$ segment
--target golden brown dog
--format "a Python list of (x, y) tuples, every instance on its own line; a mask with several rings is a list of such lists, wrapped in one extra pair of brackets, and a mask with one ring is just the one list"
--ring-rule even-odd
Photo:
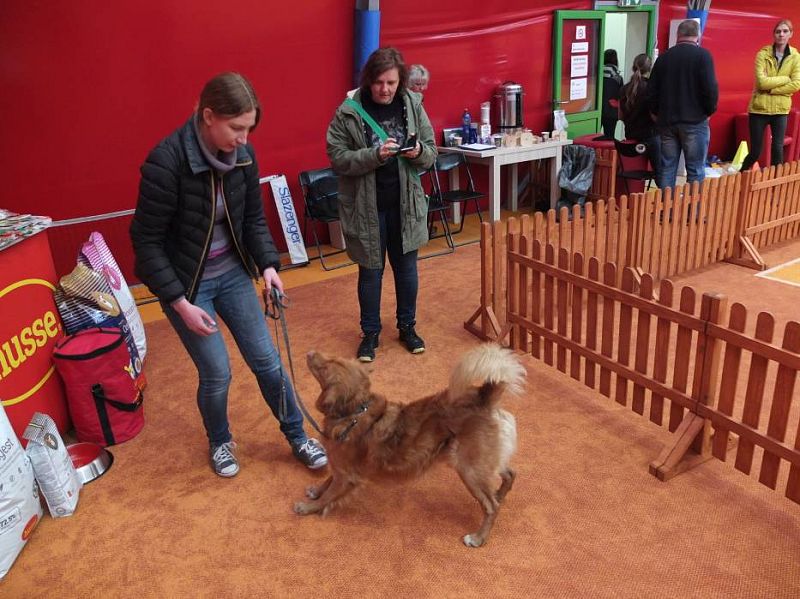
[(294, 512), (304, 515), (319, 512), (326, 515), (337, 502), (367, 480), (393, 480), (418, 476), (439, 458), (446, 457), (483, 510), (484, 518), (480, 530), (463, 536), (463, 542), (470, 547), (480, 547), (489, 536), (500, 505), (513, 483), (516, 474), (508, 464), (516, 448), (516, 429), (514, 416), (497, 406), (505, 391), (519, 392), (525, 371), (513, 353), (496, 345), (485, 344), (465, 354), (452, 373), (448, 389), (408, 404), (391, 401), (371, 390), (367, 368), (358, 361), (327, 357), (313, 351), (307, 355), (308, 366), (322, 388), (315, 407), (324, 415), (323, 428), (332, 473), (321, 485), (308, 488), (305, 495), (312, 501), (296, 502)]

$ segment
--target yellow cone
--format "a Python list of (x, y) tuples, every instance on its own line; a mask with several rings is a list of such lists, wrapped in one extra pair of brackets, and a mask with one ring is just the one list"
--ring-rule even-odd
[(747, 143), (744, 139), (739, 145), (736, 153), (731, 163), (736, 166), (741, 166), (745, 159), (748, 154), (748, 147)]

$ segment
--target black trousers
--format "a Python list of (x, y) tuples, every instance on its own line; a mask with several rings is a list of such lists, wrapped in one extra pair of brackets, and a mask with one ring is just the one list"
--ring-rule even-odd
[(601, 117), (601, 124), (604, 136), (613, 139), (617, 121), (619, 119), (615, 116), (611, 117)]
[[(762, 152), (765, 128), (769, 126), (772, 134), (771, 155), (771, 165), (783, 164), (783, 145), (786, 129), (788, 115), (783, 114), (777, 115), (772, 115), (749, 113), (750, 150), (741, 167), (741, 171), (747, 171), (757, 161)], [(759, 165), (763, 167), (768, 165)]]

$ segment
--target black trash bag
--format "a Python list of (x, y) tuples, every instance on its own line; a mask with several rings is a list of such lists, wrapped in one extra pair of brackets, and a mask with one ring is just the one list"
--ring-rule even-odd
[(570, 209), (575, 204), (580, 205), (582, 215), (587, 193), (592, 185), (594, 169), (596, 158), (594, 149), (586, 146), (578, 145), (571, 145), (563, 147), (563, 155), (562, 166), (558, 176), (558, 183), (561, 190), (561, 197), (557, 203), (556, 208), (559, 213), (562, 206)]

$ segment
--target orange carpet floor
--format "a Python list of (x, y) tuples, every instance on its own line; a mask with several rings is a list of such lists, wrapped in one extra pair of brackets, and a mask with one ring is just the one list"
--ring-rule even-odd
[[(663, 484), (648, 473), (648, 464), (671, 438), (670, 433), (528, 356), (523, 359), (529, 374), (526, 395), (505, 402), (519, 422), (519, 449), (514, 462), (519, 475), (505, 502), (488, 545), (479, 549), (464, 548), (460, 537), (478, 525), (481, 512), (454, 472), (441, 465), (417, 481), (401, 485), (371, 487), (325, 518), (296, 516), (290, 508), (306, 486), (325, 475), (304, 470), (292, 457), (249, 372), (235, 349), (229, 413), (241, 460), (241, 473), (231, 480), (215, 477), (209, 466), (205, 436), (195, 404), (195, 373), (190, 361), (166, 320), (148, 323), (146, 427), (138, 437), (112, 449), (116, 462), (107, 474), (83, 489), (76, 515), (60, 520), (45, 517), (0, 587), (2, 597), (488, 597), (800, 597), (800, 507), (716, 459)], [(467, 246), (450, 255), (420, 262), (419, 332), (427, 341), (428, 351), (413, 357), (398, 344), (394, 327), (394, 294), (389, 280), (384, 293), (384, 333), (372, 376), (376, 389), (406, 402), (443, 387), (456, 358), (478, 342), (462, 325), (479, 304), (479, 247)], [(299, 393), (311, 405), (318, 389), (302, 358), (311, 349), (352, 356), (359, 341), (355, 274), (292, 289), (288, 315)], [(699, 289), (714, 290), (712, 283), (729, 286), (733, 301), (778, 301), (785, 318), (798, 304), (800, 288), (785, 285), (763, 294), (753, 290), (782, 284), (757, 278), (744, 268), (722, 265), (706, 270), (691, 281)]]

